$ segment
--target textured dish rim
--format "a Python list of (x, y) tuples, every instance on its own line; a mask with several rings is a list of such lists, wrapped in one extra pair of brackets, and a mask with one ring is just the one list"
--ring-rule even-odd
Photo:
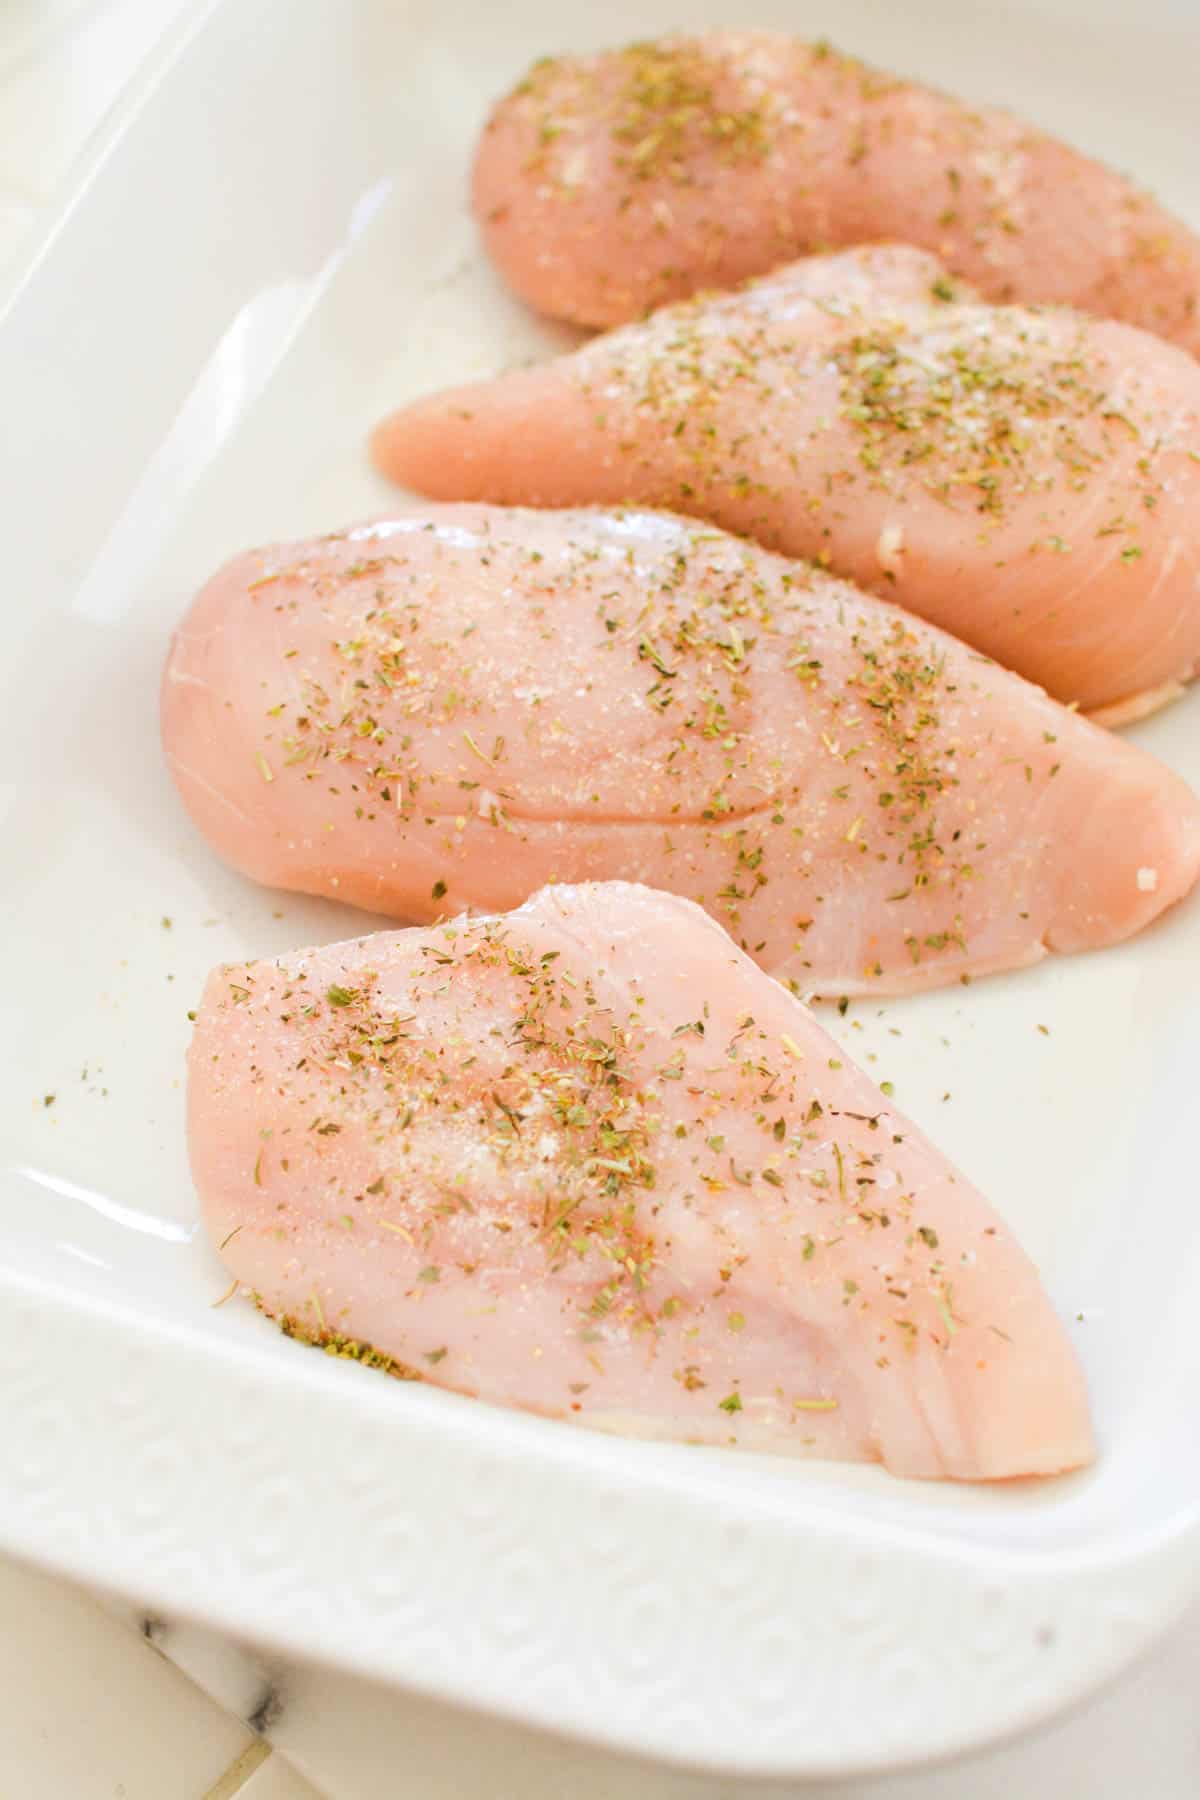
[[(0, 1489), (0, 1543), (13, 1554), (303, 1660), (318, 1660), (458, 1706), (681, 1767), (760, 1779), (876, 1773), (960, 1752), (1048, 1718), (1118, 1672), (1184, 1611), (1200, 1576), (1200, 1522), (1194, 1509), (1126, 1545), (1099, 1540), (1071, 1552), (1003, 1550), (834, 1513), (827, 1501), (771, 1492), (752, 1505), (722, 1496), (719, 1457), (700, 1464), (686, 1488), (659, 1470), (642, 1479), (612, 1461), (612, 1441), (421, 1388), (400, 1418), (393, 1384), (292, 1347), (284, 1358), (239, 1341), (224, 1345), (163, 1321), (151, 1334), (133, 1309), (81, 1298), (48, 1282), (1, 1272), (0, 1380), (6, 1399), (6, 1477)], [(675, 1543), (680, 1563), (665, 1568), (659, 1549), (639, 1566), (639, 1546)], [(715, 1571), (706, 1593), (685, 1581), (697, 1565)], [(639, 1658), (646, 1631), (659, 1642)]]

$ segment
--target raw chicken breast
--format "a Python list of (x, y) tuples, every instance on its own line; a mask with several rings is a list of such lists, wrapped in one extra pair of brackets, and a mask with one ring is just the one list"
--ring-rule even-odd
[(424, 514), (237, 557), (199, 595), (176, 638), (164, 677), (162, 725), (168, 758), (185, 803), (215, 849), (250, 876), (419, 922), (468, 907), (507, 911), (546, 882), (620, 877), (675, 891), (703, 903), (766, 968), (810, 993), (890, 992), (930, 986), (1119, 940), (1141, 929), (1190, 888), (1200, 869), (1200, 807), (1178, 777), (932, 629), (814, 569), (671, 516), (436, 507)]
[(189, 1146), (207, 1227), (234, 1277), (292, 1334), (388, 1369), (493, 1401), (610, 1430), (886, 1464), (897, 1475), (985, 1479), (1061, 1471), (1094, 1454), (1081, 1372), (1032, 1265), (986, 1202), (841, 1054), (799, 1003), (761, 973), (699, 909), (676, 898), (616, 883), (544, 891), (513, 915), (372, 937), (215, 972), (206, 989), (189, 1058)]
[(414, 403), (384, 422), (373, 439), (376, 462), (396, 480), (431, 497), (550, 505), (645, 502), (700, 516), (793, 555), (813, 556), (937, 623), (1073, 704), (1136, 713), (1177, 691), (1200, 665), (1200, 366), (1183, 352), (1133, 328), (1062, 313), (987, 307), (960, 297), (936, 262), (918, 250), (886, 247), (797, 263), (735, 295), (700, 298), (603, 338), (566, 357)]
[(544, 59), (495, 110), (480, 142), (474, 174), (474, 206), (490, 255), (509, 284), (537, 309), (588, 325), (616, 325), (704, 287), (727, 286), (809, 252), (892, 238), (929, 248), (991, 300), (1063, 303), (1135, 324), (1200, 351), (1200, 239), (1122, 177), (1000, 110), (972, 107), (880, 73), (827, 47), (757, 29), (668, 38), (597, 56)]

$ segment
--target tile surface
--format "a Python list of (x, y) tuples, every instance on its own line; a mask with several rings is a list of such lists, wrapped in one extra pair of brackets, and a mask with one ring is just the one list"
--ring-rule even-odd
[(87, 1596), (50, 1577), (7, 1562), (0, 1562), (0, 1791), (6, 1800), (199, 1800), (252, 1738), (244, 1723), (222, 1709)]

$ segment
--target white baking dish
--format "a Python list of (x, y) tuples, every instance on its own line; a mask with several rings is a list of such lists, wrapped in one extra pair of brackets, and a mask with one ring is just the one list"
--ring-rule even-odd
[[(989, 1491), (904, 1485), (878, 1473), (604, 1439), (373, 1376), (287, 1342), (238, 1301), (214, 1310), (225, 1281), (197, 1231), (182, 1136), (182, 1058), (200, 979), (213, 962), (345, 935), (368, 922), (326, 904), (256, 891), (216, 865), (182, 817), (158, 757), (155, 688), (168, 634), (194, 586), (235, 546), (338, 524), (396, 503), (365, 466), (363, 432), (386, 403), (566, 340), (522, 314), (482, 265), (463, 201), (466, 157), (487, 101), (536, 53), (722, 16), (708, 0), (403, 4), (398, 0), (219, 0), (172, 42), (126, 107), (0, 322), (4, 581), (0, 612), (0, 901), (5, 919), (0, 1167), (1, 1544), (11, 1550), (240, 1634), (596, 1742), (747, 1777), (886, 1767), (966, 1746), (1048, 1714), (1111, 1673), (1184, 1607), (1200, 1580), (1200, 1233), (1195, 1152), (1200, 1041), (1200, 901), (1130, 947), (911, 1002), (856, 1006), (835, 1028), (1020, 1228), (1073, 1328), (1093, 1391), (1102, 1457), (1087, 1476)], [(758, 0), (755, 18), (818, 35), (969, 94), (1006, 101), (1136, 172), (1199, 223), (1194, 113), (1200, 18), (1187, 0), (1126, 8), (1117, 0), (979, 8), (959, 0)], [(1137, 734), (1200, 781), (1200, 692)]]

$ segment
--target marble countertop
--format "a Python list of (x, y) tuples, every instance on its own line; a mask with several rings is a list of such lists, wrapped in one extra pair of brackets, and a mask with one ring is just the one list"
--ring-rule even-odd
[[(280, 1665), (181, 1622), (147, 1617), (128, 1604), (88, 1593), (0, 1559), (0, 1791), (6, 1800), (282, 1800), (608, 1800), (743, 1800), (732, 1786), (640, 1768), (325, 1671)], [(1200, 1792), (1200, 1613), (1197, 1608), (1149, 1659), (1104, 1696), (1041, 1733), (946, 1768), (886, 1780), (796, 1789), (811, 1800), (995, 1800), (1053, 1794), (1057, 1800), (1194, 1800)], [(5, 0), (0, 9), (0, 291), (18, 267), (62, 182), (142, 58), (195, 0)]]

